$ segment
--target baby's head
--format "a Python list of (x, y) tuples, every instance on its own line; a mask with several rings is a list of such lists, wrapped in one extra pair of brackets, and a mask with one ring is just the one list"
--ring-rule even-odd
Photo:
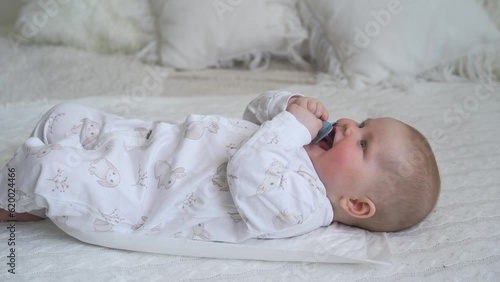
[(391, 118), (367, 119), (360, 124), (348, 119), (340, 119), (332, 132), (334, 142), (331, 146), (324, 140), (314, 144), (310, 144), (305, 147), (317, 172), (327, 191), (327, 195), (334, 209), (334, 221), (363, 228), (372, 231), (399, 231), (410, 227), (416, 224), (426, 217), (434, 208), (440, 192), (440, 179), (438, 169), (432, 149), (424, 136), (411, 126)]

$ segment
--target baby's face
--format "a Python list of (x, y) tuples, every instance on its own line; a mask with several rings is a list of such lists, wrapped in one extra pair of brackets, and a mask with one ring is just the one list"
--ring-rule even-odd
[(355, 198), (366, 196), (366, 191), (376, 181), (380, 179), (377, 174), (382, 172), (378, 168), (382, 160), (395, 159), (404, 151), (404, 137), (406, 125), (396, 120), (389, 118), (379, 118), (377, 119), (368, 119), (359, 124), (351, 119), (342, 119), (338, 121), (332, 133), (334, 141), (331, 148), (324, 139), (318, 143), (306, 145), (305, 148), (321, 180), (326, 188), (328, 197), (334, 207), (342, 197), (350, 196)]

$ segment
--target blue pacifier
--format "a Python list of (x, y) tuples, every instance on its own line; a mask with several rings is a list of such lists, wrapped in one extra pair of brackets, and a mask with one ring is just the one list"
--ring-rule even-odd
[(312, 141), (312, 143), (317, 143), (326, 137), (326, 140), (330, 146), (331, 144), (332, 146), (333, 140), (329, 135), (329, 134), (333, 129), (337, 122), (335, 122), (331, 123), (327, 121), (323, 121), (322, 123), (322, 127), (319, 131), (317, 135)]

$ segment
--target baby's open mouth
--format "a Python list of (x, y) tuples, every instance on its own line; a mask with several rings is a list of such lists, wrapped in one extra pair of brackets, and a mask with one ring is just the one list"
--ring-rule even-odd
[(323, 121), (322, 126), (317, 135), (312, 141), (312, 143), (318, 143), (321, 148), (325, 150), (329, 150), (333, 146), (335, 134), (335, 128), (336, 122), (332, 123), (331, 123), (327, 121)]
[(328, 150), (332, 148), (336, 131), (335, 126), (332, 131), (329, 133), (322, 139), (319, 142), (320, 147), (325, 150)]
[(332, 131), (324, 138), (322, 139), (325, 141), (327, 148), (324, 150), (330, 150), (332, 148), (333, 144), (333, 140), (335, 140), (335, 126)]
[(328, 134), (326, 138), (327, 138), (327, 141), (330, 148), (333, 147), (334, 142), (335, 138), (336, 130), (335, 126), (334, 126), (332, 131)]

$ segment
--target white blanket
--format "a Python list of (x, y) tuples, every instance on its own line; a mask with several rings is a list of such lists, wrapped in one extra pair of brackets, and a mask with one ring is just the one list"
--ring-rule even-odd
[[(366, 117), (393, 116), (413, 125), (429, 137), (435, 151), (442, 177), (442, 194), (435, 210), (424, 222), (406, 231), (387, 234), (393, 264), (387, 265), (359, 264), (336, 264), (204, 258), (134, 252), (110, 249), (82, 243), (65, 234), (48, 221), (16, 224), (16, 275), (7, 272), (8, 239), (10, 235), (2, 224), (0, 236), (0, 281), (95, 281), (124, 280), (172, 281), (199, 280), (235, 281), (348, 281), (371, 280), (393, 281), (408, 280), (466, 280), (493, 281), (499, 278), (500, 260), (500, 171), (497, 122), (500, 118), (500, 86), (476, 84), (445, 84), (423, 83), (406, 90), (371, 90), (360, 92), (338, 88), (329, 84), (316, 85), (310, 84), (312, 75), (291, 70), (250, 73), (243, 71), (209, 71), (198, 73), (175, 73), (165, 78), (155, 94), (140, 96), (133, 90), (135, 86), (142, 86), (149, 67), (132, 62), (131, 58), (122, 56), (104, 57), (58, 47), (22, 47), (15, 53), (6, 42), (0, 40), (0, 93), (2, 100), (0, 107), (0, 165), (4, 164), (30, 132), (32, 127), (43, 112), (59, 101), (72, 100), (130, 117), (182, 121), (188, 113), (211, 114), (222, 114), (234, 117), (240, 116), (245, 106), (258, 92), (272, 88), (282, 88), (319, 98), (329, 107), (333, 119), (346, 116), (360, 121)], [(104, 94), (110, 97), (78, 98)]]

